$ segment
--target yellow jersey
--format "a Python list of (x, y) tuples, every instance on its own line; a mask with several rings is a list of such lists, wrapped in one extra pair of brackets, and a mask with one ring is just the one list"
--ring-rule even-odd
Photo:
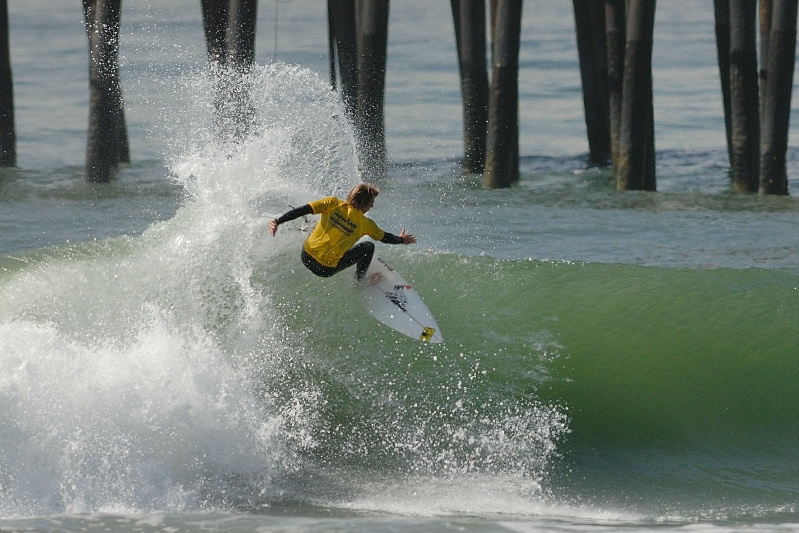
[(313, 213), (321, 215), (321, 219), (303, 245), (307, 253), (323, 265), (330, 267), (336, 267), (341, 258), (362, 236), (366, 235), (379, 242), (386, 233), (380, 228), (360, 210), (335, 197), (328, 197), (309, 203)]

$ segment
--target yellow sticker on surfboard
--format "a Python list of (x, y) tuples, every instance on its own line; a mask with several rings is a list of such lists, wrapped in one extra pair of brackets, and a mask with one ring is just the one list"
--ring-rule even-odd
[(422, 333), (418, 339), (425, 342), (429, 342), (435, 333), (436, 329), (429, 327), (424, 327)]

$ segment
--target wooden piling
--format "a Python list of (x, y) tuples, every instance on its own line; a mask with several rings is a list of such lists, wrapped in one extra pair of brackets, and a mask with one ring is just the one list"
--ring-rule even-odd
[(589, 149), (589, 162), (602, 165), (607, 164), (611, 156), (609, 95), (608, 80), (605, 11), (604, 0), (573, 0), (576, 36), (582, 86), (585, 117)]
[(255, 53), (255, 37), (257, 13), (257, 0), (201, 0), (201, 4), (204, 33), (209, 61), (224, 66), (231, 66), (238, 71), (248, 71), (254, 63)]
[(762, 132), (764, 128), (763, 122), (765, 115), (766, 90), (767, 84), (769, 56), (771, 26), (772, 24), (772, 14), (773, 0), (759, 0), (758, 5), (759, 37), (758, 57), (759, 73), (759, 99), (760, 127)]
[(732, 136), (731, 113), (730, 90), (730, 15), (729, 0), (714, 0), (714, 11), (717, 57), (722, 95), (722, 102), (725, 125), (725, 131), (728, 155), (728, 159), (731, 163), (733, 158), (732, 151)]
[(463, 170), (467, 173), (483, 173), (485, 165), (489, 90), (486, 63), (486, 7), (485, 0), (451, 0), (456, 40), (456, 45), (461, 83), (461, 89), (463, 105), (463, 126), (464, 148)]
[(91, 182), (106, 182), (111, 179), (119, 163), (130, 161), (118, 63), (118, 56), (121, 4), (121, 0), (83, 0), (84, 15), (89, 45), (90, 106), (86, 160), (86, 179)]
[(621, 119), (617, 184), (618, 190), (656, 190), (655, 170), (654, 123), (652, 77), (652, 54), (655, 11), (655, 0), (629, 0), (627, 14), (627, 33)]
[(331, 74), (331, 87), (335, 90), (340, 82), (341, 96), (346, 115), (353, 124), (356, 120), (358, 87), (358, 66), (356, 12), (356, 5), (355, 0), (328, 0), (328, 21), (330, 46)]
[(518, 79), (522, 5), (522, 0), (496, 0), (492, 0), (492, 10), (495, 14), (492, 23), (493, 46), (492, 71), (489, 100), (489, 111), (484, 186), (491, 188), (506, 188), (519, 181), (518, 112)]
[(214, 78), (214, 99), (215, 113), (214, 122), (217, 136), (223, 141), (234, 142), (240, 141), (250, 134), (255, 125), (255, 111), (250, 97), (251, 81), (247, 76), (253, 67), (255, 55), (255, 38), (257, 11), (257, 0), (202, 0), (201, 4), (205, 37), (208, 56)]
[(730, 0), (730, 83), (731, 137), (732, 146), (731, 171), (732, 185), (735, 192), (752, 193), (757, 192), (759, 184), (759, 143), (760, 133), (757, 59), (756, 44), (756, 0)]
[(797, 0), (774, 0), (770, 33), (768, 72), (766, 84), (763, 125), (761, 141), (761, 163), (759, 193), (788, 195), (788, 185), (786, 165), (786, 153), (787, 149), (791, 99), (796, 52), (797, 12)]
[(228, 85), (227, 96), (230, 100), (228, 113), (231, 113), (228, 133), (231, 139), (237, 141), (244, 139), (252, 133), (256, 124), (256, 112), (251, 96), (253, 80), (249, 76), (255, 61), (255, 44), (257, 9), (258, 0), (230, 0), (228, 18), (227, 39), (228, 68), (238, 73), (234, 83)]
[(201, 0), (201, 5), (204, 34), (209, 62), (219, 64), (225, 64), (227, 56), (227, 49), (226, 40), (228, 17), (228, 0)]
[(230, 0), (228, 16), (227, 40), (228, 58), (229, 62), (242, 72), (247, 72), (253, 67), (255, 56), (255, 38), (258, 0)]
[(624, 61), (626, 38), (626, 17), (625, 0), (605, 0), (606, 43), (607, 49), (607, 64), (610, 135), (612, 169), (613, 177), (618, 175), (619, 142), (623, 88)]
[(16, 148), (15, 120), (12, 73), (10, 57), (8, 14), (8, 5), (7, 0), (0, 0), (0, 165), (5, 167), (16, 166), (17, 155)]
[(356, 12), (358, 31), (357, 45), (358, 61), (358, 70), (357, 113), (356, 128), (359, 136), (358, 145), (362, 176), (365, 181), (378, 181), (386, 175), (386, 156), (384, 102), (387, 50), (389, 10), (389, 0), (357, 0)]

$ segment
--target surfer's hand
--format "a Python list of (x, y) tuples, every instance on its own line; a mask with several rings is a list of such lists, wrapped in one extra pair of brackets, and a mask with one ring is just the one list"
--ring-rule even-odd
[(276, 219), (273, 219), (269, 221), (269, 230), (271, 235), (273, 236), (276, 234), (278, 227), (278, 223)]
[(406, 231), (404, 227), (399, 235), (399, 237), (403, 240), (403, 244), (407, 245), (412, 244), (417, 242), (417, 239), (411, 234), (406, 234)]

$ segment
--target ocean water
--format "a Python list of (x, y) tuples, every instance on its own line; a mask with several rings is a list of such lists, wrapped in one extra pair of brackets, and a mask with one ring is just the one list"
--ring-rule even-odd
[[(110, 184), (97, 186), (82, 180), (87, 108), (86, 49), (79, 3), (56, 10), (43, 0), (11, 4), (11, 43), (17, 105), (19, 168), (0, 170), (0, 527), (4, 531), (299, 531), (574, 531), (799, 531), (799, 205), (794, 197), (741, 196), (730, 193), (710, 4), (681, 0), (659, 3), (654, 63), (658, 193), (617, 192), (607, 169), (588, 166), (571, 3), (552, 0), (525, 3), (520, 84), (521, 182), (511, 190), (484, 190), (479, 176), (462, 176), (459, 88), (448, 2), (392, 2), (386, 101), (389, 171), (371, 216), (390, 232), (406, 228), (420, 240), (413, 246), (377, 248), (414, 286), (437, 317), (447, 343), (424, 345), (386, 329), (353, 303), (350, 273), (323, 280), (310, 275), (298, 262), (304, 222), (290, 222), (272, 239), (266, 230), (269, 217), (326, 194), (345, 194), (358, 178), (352, 131), (328, 87), (325, 3), (311, 0), (260, 4), (257, 66), (252, 76), (259, 129), (239, 145), (219, 145), (211, 134), (212, 81), (205, 68), (199, 4), (189, 0), (153, 5), (135, 1), (123, 5), (122, 74), (133, 160)], [(791, 193), (799, 188), (795, 103), (788, 156)]]

